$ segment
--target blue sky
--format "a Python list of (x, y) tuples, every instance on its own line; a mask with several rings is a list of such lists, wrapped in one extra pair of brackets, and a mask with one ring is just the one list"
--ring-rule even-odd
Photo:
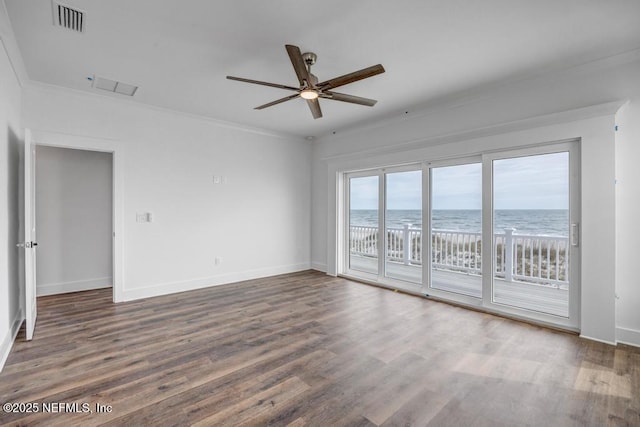
[[(494, 209), (568, 209), (568, 153), (550, 154), (499, 160), (494, 161)], [(432, 169), (432, 197), (433, 209), (481, 209), (481, 164), (470, 164)], [(387, 209), (421, 209), (421, 171), (413, 171), (387, 174)], [(378, 209), (378, 177), (364, 177), (351, 179), (351, 209)]]

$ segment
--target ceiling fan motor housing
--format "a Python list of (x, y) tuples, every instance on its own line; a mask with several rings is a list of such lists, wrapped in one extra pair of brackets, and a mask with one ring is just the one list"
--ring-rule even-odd
[(302, 54), (302, 57), (304, 61), (309, 67), (315, 64), (317, 60), (317, 55), (314, 53), (310, 52), (306, 52)]

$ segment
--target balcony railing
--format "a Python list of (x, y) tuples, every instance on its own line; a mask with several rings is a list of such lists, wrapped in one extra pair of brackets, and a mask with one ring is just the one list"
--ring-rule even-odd
[[(493, 239), (495, 266), (494, 275), (508, 281), (521, 281), (563, 287), (568, 285), (568, 238), (559, 236), (550, 236), (515, 234), (513, 229), (508, 229), (503, 233), (495, 233)], [(432, 268), (479, 275), (482, 268), (482, 242), (481, 233), (434, 229), (431, 234), (432, 244)], [(423, 259), (421, 249), (422, 230), (406, 225), (402, 228), (386, 228), (387, 260), (409, 266), (421, 266)], [(374, 258), (378, 257), (378, 227), (360, 226), (350, 226), (350, 254)]]

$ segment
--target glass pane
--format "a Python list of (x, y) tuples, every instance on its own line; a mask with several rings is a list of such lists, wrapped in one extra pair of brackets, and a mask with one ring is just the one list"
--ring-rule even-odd
[(480, 298), (482, 294), (481, 261), (482, 233), (482, 163), (475, 163), (443, 167), (431, 168), (431, 287), (438, 289)]
[(349, 183), (350, 198), (349, 225), (349, 269), (376, 274), (378, 273), (378, 242), (379, 234), (378, 230), (379, 220), (378, 202), (379, 198), (379, 176), (350, 178)]
[(497, 160), (493, 161), (493, 189), (494, 261), (493, 302), (560, 316), (568, 317), (569, 264), (569, 152), (548, 154)]
[(386, 244), (385, 273), (387, 277), (417, 283), (422, 283), (422, 259), (421, 246), (422, 224), (422, 171), (413, 171), (390, 173), (386, 174), (386, 207), (385, 218)]

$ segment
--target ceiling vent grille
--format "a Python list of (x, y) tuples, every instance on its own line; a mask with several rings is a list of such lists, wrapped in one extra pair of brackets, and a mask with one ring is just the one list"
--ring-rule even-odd
[(92, 77), (94, 88), (116, 93), (123, 95), (132, 96), (137, 92), (138, 86), (132, 85), (101, 77)]
[(54, 25), (71, 30), (76, 32), (83, 33), (85, 29), (85, 12), (81, 11), (59, 3), (53, 2), (53, 13)]

